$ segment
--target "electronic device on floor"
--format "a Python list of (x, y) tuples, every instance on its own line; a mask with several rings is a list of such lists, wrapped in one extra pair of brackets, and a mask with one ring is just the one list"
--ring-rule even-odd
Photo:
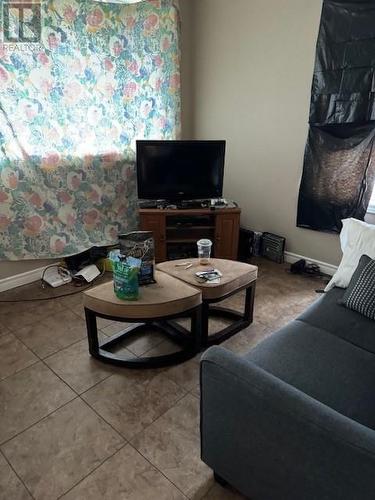
[(262, 236), (261, 251), (262, 256), (263, 256), (278, 263), (284, 263), (284, 253), (286, 240), (285, 238), (268, 232), (264, 232)]
[(75, 273), (74, 278), (77, 279), (82, 279), (89, 283), (91, 283), (96, 278), (100, 275), (100, 272), (96, 265), (92, 264), (92, 265), (87, 266), (80, 270), (79, 272)]
[(238, 260), (242, 262), (248, 262), (253, 255), (253, 249), (254, 231), (249, 230), (241, 227), (239, 235), (238, 256)]
[(70, 283), (72, 280), (72, 278), (69, 271), (62, 267), (57, 266), (51, 267), (46, 269), (43, 274), (42, 280), (49, 285), (54, 288)]

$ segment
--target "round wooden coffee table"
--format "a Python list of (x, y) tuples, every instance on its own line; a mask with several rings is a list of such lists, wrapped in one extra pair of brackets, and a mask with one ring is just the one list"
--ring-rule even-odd
[[(155, 276), (157, 282), (140, 288), (140, 298), (135, 301), (125, 301), (117, 298), (113, 289), (113, 281), (88, 290), (84, 294), (84, 303), (90, 355), (94, 357), (108, 363), (134, 368), (151, 368), (176, 364), (191, 358), (201, 349), (201, 319), (202, 297), (201, 291), (167, 274), (156, 271)], [(108, 350), (125, 339), (136, 335), (145, 330), (155, 329), (162, 332), (181, 345), (181, 350), (171, 354), (160, 356), (129, 359), (113, 353)], [(136, 323), (125, 330), (99, 343), (96, 316), (119, 322)], [(183, 316), (191, 318), (191, 327), (190, 331), (179, 326), (175, 328), (169, 321)]]
[[(157, 269), (179, 280), (200, 290), (202, 294), (202, 348), (220, 343), (251, 324), (253, 320), (253, 314), (255, 289), (258, 267), (241, 262), (229, 260), (212, 258), (209, 265), (204, 266), (200, 265), (198, 259), (187, 259), (163, 262), (157, 265)], [(219, 302), (242, 291), (246, 290), (245, 297), (245, 308), (242, 314), (230, 309), (211, 305)], [(218, 285), (210, 282), (201, 283), (197, 281), (195, 273), (201, 271), (207, 271), (208, 268), (217, 268), (223, 275)], [(213, 316), (220, 317), (231, 321), (230, 325), (218, 332), (212, 335), (208, 335), (209, 318)], [(187, 269), (183, 266), (178, 265), (188, 261), (193, 265)]]

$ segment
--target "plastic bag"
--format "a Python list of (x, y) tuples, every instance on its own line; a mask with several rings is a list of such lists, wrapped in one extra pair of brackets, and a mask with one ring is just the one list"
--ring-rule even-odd
[(139, 259), (130, 258), (123, 260), (119, 252), (111, 252), (110, 257), (113, 269), (113, 275), (114, 291), (117, 297), (122, 300), (137, 300), (139, 297), (139, 273), (141, 262)]
[(119, 236), (120, 250), (121, 255), (126, 258), (131, 257), (141, 260), (141, 264), (139, 278), (139, 284), (142, 285), (155, 283), (154, 274), (155, 261), (154, 240), (151, 232), (147, 231), (138, 231), (129, 233)]

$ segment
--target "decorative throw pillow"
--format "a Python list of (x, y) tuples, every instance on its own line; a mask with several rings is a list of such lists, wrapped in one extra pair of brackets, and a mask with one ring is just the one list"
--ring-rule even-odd
[(347, 288), (362, 255), (367, 255), (375, 260), (375, 225), (370, 224), (351, 218), (342, 221), (343, 227), (340, 236), (340, 240), (343, 256), (340, 264), (335, 274), (324, 291), (328, 291), (334, 287)]
[(366, 255), (363, 255), (360, 259), (358, 266), (342, 299), (342, 304), (348, 308), (358, 312), (371, 319), (375, 320), (375, 261)]

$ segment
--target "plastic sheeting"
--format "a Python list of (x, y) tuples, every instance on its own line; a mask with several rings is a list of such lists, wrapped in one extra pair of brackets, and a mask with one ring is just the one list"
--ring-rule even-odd
[(310, 124), (319, 125), (354, 123), (365, 123), (375, 119), (375, 0), (358, 3), (348, 3), (325, 1), (323, 7), (320, 30), (317, 44), (315, 65), (312, 88), (310, 116)]
[(348, 217), (364, 218), (371, 195), (374, 181), (373, 148), (375, 133), (375, 0), (351, 2), (324, 0), (320, 28), (317, 44), (315, 66), (312, 87), (309, 123), (310, 128), (305, 152), (304, 165), (298, 207), (297, 226), (313, 229), (336, 232), (341, 231), (341, 219)]
[(374, 126), (355, 127), (310, 127), (305, 154), (305, 167), (301, 185), (298, 212), (297, 226), (326, 231), (340, 232), (342, 226), (340, 220), (351, 217), (363, 220), (372, 192), (371, 187), (374, 181), (375, 170), (369, 160), (372, 156), (375, 133)]

